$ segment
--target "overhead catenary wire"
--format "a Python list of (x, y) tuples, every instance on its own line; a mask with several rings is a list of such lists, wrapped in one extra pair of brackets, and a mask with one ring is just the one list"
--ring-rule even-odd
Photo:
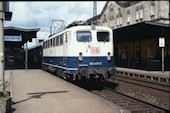
[[(67, 19), (72, 20), (73, 20), (73, 21), (81, 18), (79, 17), (74, 16), (74, 17), (70, 16), (70, 13), (77, 9), (78, 12), (78, 8), (82, 6), (82, 3), (85, 3), (85, 1), (81, 1), (83, 2), (79, 2), (79, 3), (74, 5), (71, 9), (66, 12), (67, 13), (61, 14), (64, 15), (58, 18), (54, 18), (52, 19), (56, 19), (69, 20)], [(87, 10), (86, 10), (80, 14), (81, 15), (82, 14), (83, 16), (83, 14), (88, 15), (92, 14), (91, 15), (92, 18), (93, 16), (93, 5), (92, 4), (95, 2), (91, 1), (91, 8), (90, 9), (88, 5), (87, 8), (88, 6)], [(50, 21), (49, 18), (45, 18), (39, 22), (37, 23), (41, 23), (43, 20), (43, 22), (47, 22), (48, 20), (48, 23), (51, 23), (52, 18)], [(97, 8), (98, 7), (100, 6), (100, 2), (98, 2), (98, 6), (96, 6), (96, 10), (96, 13), (100, 11), (97, 11), (99, 8)], [(89, 18), (86, 17), (82, 17), (81, 20), (85, 20)], [(61, 9), (59, 8), (63, 7), (63, 5), (56, 8), (58, 9), (55, 10)], [(65, 2), (66, 4), (70, 2)], [(72, 19), (69, 18), (71, 17)], [(68, 24), (67, 22), (66, 24)]]

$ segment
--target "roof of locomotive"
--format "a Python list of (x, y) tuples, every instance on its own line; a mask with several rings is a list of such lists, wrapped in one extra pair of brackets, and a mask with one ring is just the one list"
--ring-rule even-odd
[(75, 31), (78, 30), (93, 30), (91, 29), (96, 30), (105, 30), (112, 31), (112, 29), (108, 27), (100, 26), (86, 25), (80, 25), (78, 26), (74, 26), (67, 28), (63, 29), (63, 30), (56, 33), (50, 36), (48, 37), (50, 38), (45, 39), (43, 42), (52, 38), (65, 32), (72, 30), (74, 31), (75, 29)]
[(90, 29), (97, 30), (95, 29), (100, 30), (107, 30), (112, 31), (112, 29), (108, 27), (100, 26), (95, 26), (95, 27), (91, 25), (78, 25), (80, 26), (76, 26), (68, 27), (64, 29), (63, 30), (56, 33), (51, 36), (48, 36), (50, 37), (41, 42), (33, 46), (32, 46), (29, 48), (27, 49), (30, 50), (36, 48), (43, 45), (43, 42), (52, 38), (56, 36), (57, 35), (59, 35), (70, 30), (76, 30), (74, 31), (79, 30), (92, 30)]

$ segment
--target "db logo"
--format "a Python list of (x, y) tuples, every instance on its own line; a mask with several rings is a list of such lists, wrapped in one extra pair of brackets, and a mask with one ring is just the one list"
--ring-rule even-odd
[(91, 53), (94, 54), (100, 54), (100, 48), (98, 47), (91, 47)]

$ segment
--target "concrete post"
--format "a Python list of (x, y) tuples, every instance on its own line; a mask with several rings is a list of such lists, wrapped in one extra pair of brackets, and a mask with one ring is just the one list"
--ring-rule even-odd
[(164, 74), (164, 47), (162, 47), (162, 71)]
[(4, 91), (4, 29), (3, 16), (4, 18), (3, 13), (3, 2), (0, 2), (0, 92), (3, 91)]

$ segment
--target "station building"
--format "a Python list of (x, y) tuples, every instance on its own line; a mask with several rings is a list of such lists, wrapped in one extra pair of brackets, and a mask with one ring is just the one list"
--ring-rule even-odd
[(107, 26), (113, 29), (114, 37), (114, 47), (115, 61), (117, 66), (135, 68), (149, 70), (161, 70), (162, 62), (162, 49), (159, 45), (159, 39), (160, 37), (164, 38), (165, 43), (164, 44), (164, 61), (165, 70), (170, 70), (170, 40), (169, 27), (170, 29), (169, 20), (169, 9), (170, 9), (169, 5), (169, 1), (107, 1), (101, 13), (95, 22), (98, 25)]
[[(27, 49), (26, 45), (28, 42), (32, 42), (32, 38), (36, 38), (37, 37), (37, 33), (40, 29), (41, 28), (36, 28), (28, 29), (11, 26), (7, 26), (9, 27), (4, 27), (4, 41), (5, 49), (4, 47), (5, 51), (4, 49), (5, 55), (5, 69), (10, 69), (23, 68), (27, 68), (28, 58), (26, 57), (27, 55)], [(25, 48), (24, 46), (25, 44)]]
[[(3, 73), (4, 68), (6, 69), (23, 68), (27, 68), (28, 59), (27, 56), (28, 51), (27, 44), (28, 41), (32, 41), (32, 38), (36, 38), (37, 36), (37, 32), (41, 29), (39, 28), (28, 29), (16, 27), (11, 26), (5, 27), (4, 26), (4, 21), (11, 21), (12, 17), (12, 13), (9, 9), (9, 1), (3, 1), (5, 2), (0, 2), (0, 36), (1, 34), (0, 38), (2, 38), (0, 42), (0, 57), (1, 63), (0, 68), (2, 68), (1, 72)], [(26, 46), (24, 49), (24, 45), (26, 44)], [(4, 77), (0, 78), (3, 79), (3, 78)]]

